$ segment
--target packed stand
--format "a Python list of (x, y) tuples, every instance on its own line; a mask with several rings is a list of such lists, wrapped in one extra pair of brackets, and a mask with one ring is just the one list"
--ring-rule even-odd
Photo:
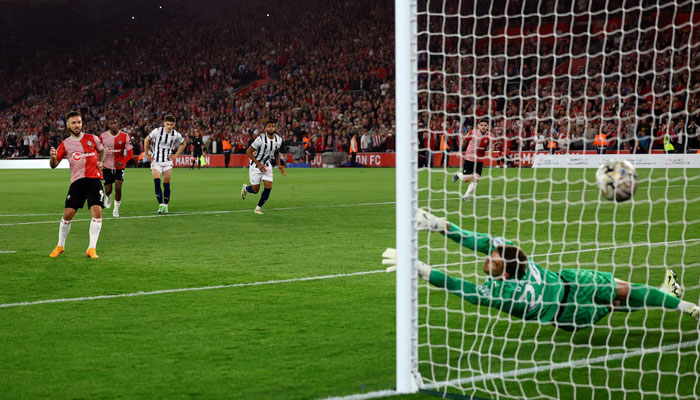
[[(222, 140), (229, 139), (235, 152), (243, 153), (265, 119), (272, 117), (279, 119), (279, 131), (288, 145), (304, 145), (308, 151), (346, 151), (352, 133), (372, 137), (372, 150), (391, 150), (393, 115), (393, 3), (364, 1), (339, 4), (331, 1), (277, 2), (239, 6), (222, 0), (202, 3), (188, 0), (137, 13), (133, 20), (123, 9), (129, 9), (127, 4), (113, 5), (113, 10), (101, 13), (119, 21), (106, 28), (97, 21), (90, 22), (95, 34), (77, 39), (59, 35), (56, 42), (46, 42), (46, 36), (86, 17), (45, 18), (44, 36), (27, 31), (22, 43), (16, 44), (7, 36), (1, 47), (16, 55), (16, 63), (1, 64), (0, 77), (6, 84), (0, 92), (0, 157), (46, 157), (51, 146), (56, 147), (64, 133), (63, 115), (67, 110), (78, 109), (84, 114), (85, 131), (96, 133), (106, 130), (106, 121), (111, 115), (119, 118), (125, 131), (134, 137), (135, 155), (143, 151), (143, 139), (167, 112), (178, 117), (178, 131), (190, 135), (196, 127), (202, 130), (207, 151), (222, 152)], [(32, 13), (20, 8), (15, 11), (15, 24), (3, 29), (21, 31), (21, 26), (42, 13)], [(22, 49), (36, 48), (29, 56)], [(55, 12), (68, 12), (54, 4)], [(262, 85), (245, 88), (256, 80)], [(135, 10), (144, 7), (134, 2)]]

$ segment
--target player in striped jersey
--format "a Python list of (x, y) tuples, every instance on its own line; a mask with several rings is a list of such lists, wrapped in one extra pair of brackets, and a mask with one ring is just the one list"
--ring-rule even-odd
[[(673, 270), (667, 270), (662, 290), (643, 284), (634, 284), (614, 278), (612, 273), (588, 269), (562, 269), (557, 272), (542, 268), (510, 241), (496, 236), (468, 231), (454, 224), (419, 209), (416, 215), (417, 228), (441, 233), (466, 248), (487, 255), (484, 264), (484, 271), (490, 277), (481, 285), (449, 276), (418, 261), (418, 272), (421, 277), (437, 287), (443, 288), (475, 305), (483, 305), (498, 309), (518, 318), (554, 324), (560, 329), (571, 331), (590, 327), (614, 310), (628, 312), (651, 307), (660, 307), (683, 312), (700, 320), (700, 308), (695, 304), (681, 300), (682, 289)], [(384, 254), (384, 264), (396, 266), (396, 251), (389, 248)]]
[(464, 202), (468, 200), (475, 191), (481, 176), (483, 167), (483, 159), (485, 156), (486, 150), (489, 144), (489, 133), (488, 135), (489, 122), (487, 118), (482, 118), (479, 122), (477, 128), (469, 131), (462, 141), (468, 143), (466, 150), (464, 153), (464, 159), (463, 170), (454, 175), (452, 180), (455, 182), (460, 178), (464, 183), (471, 181), (463, 197)]
[(282, 144), (282, 140), (280, 136), (276, 134), (276, 122), (273, 120), (268, 120), (265, 125), (265, 133), (258, 136), (247, 150), (247, 154), (250, 159), (249, 175), (250, 185), (242, 184), (241, 199), (245, 199), (248, 193), (259, 193), (261, 179), (264, 185), (264, 189), (261, 195), (257, 206), (254, 211), (257, 214), (263, 214), (261, 208), (269, 198), (273, 180), (273, 170), (271, 162), (274, 159), (282, 175), (286, 176), (285, 169), (281, 162), (279, 150)]
[(109, 208), (111, 204), (112, 183), (114, 183), (115, 200), (114, 204), (113, 213), (113, 217), (119, 217), (119, 211), (122, 195), (122, 186), (124, 178), (126, 164), (133, 156), (133, 150), (130, 137), (124, 132), (119, 130), (119, 121), (115, 118), (110, 118), (108, 122), (108, 131), (103, 132), (100, 137), (107, 153), (104, 163), (104, 170), (105, 208)]
[(85, 254), (90, 258), (99, 258), (96, 252), (96, 246), (102, 224), (102, 212), (104, 193), (101, 180), (103, 176), (101, 172), (106, 155), (105, 149), (97, 136), (82, 132), (82, 115), (76, 111), (71, 111), (66, 116), (66, 126), (70, 136), (61, 142), (58, 149), (50, 147), (50, 165), (52, 169), (57, 167), (64, 157), (68, 160), (71, 173), (71, 184), (66, 198), (63, 216), (60, 223), (58, 244), (50, 254), (50, 257), (55, 258), (65, 251), (65, 242), (71, 227), (71, 222), (77, 212), (87, 201), (92, 217), (89, 229), (89, 245)]
[[(144, 159), (151, 162), (151, 170), (154, 181), (156, 197), (159, 203), (158, 213), (168, 213), (168, 208), (171, 191), (170, 184), (172, 174), (173, 162), (182, 152), (186, 148), (186, 143), (182, 135), (174, 129), (176, 122), (175, 116), (170, 115), (165, 115), (163, 126), (153, 129), (151, 133), (146, 137), (144, 145)], [(180, 145), (175, 154), (171, 154), (175, 145)], [(163, 179), (163, 190), (161, 190), (161, 176)]]

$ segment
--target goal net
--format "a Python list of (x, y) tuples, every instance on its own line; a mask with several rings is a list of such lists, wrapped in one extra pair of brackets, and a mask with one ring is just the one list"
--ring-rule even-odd
[[(414, 225), (405, 229), (414, 237), (399, 240), (399, 272), (403, 261), (421, 261), (450, 276), (480, 285), (489, 279), (483, 270), (486, 257), (437, 232), (417, 232), (413, 212), (419, 207), (466, 230), (510, 239), (544, 270), (578, 269), (609, 273), (623, 281), (661, 288), (667, 269), (674, 269), (685, 290), (682, 299), (697, 304), (700, 291), (700, 156), (697, 152), (700, 93), (700, 2), (499, 0), (495, 1), (412, 0), (409, 7), (397, 1), (397, 127), (399, 144), (397, 148), (397, 186), (409, 186), (415, 194), (408, 196), (397, 187), (397, 223), (408, 217)], [(414, 387), (428, 393), (471, 398), (577, 398), (624, 399), (654, 398), (687, 399), (700, 397), (700, 353), (698, 320), (678, 311), (656, 307), (629, 307), (611, 312), (590, 327), (569, 332), (549, 322), (527, 321), (511, 316), (508, 311), (462, 300), (459, 292), (432, 285), (414, 274), (410, 284), (398, 276), (397, 284), (408, 292), (405, 303), (399, 300), (397, 376), (409, 371)], [(595, 185), (596, 168), (606, 157), (632, 160), (639, 175), (639, 189), (630, 201), (617, 203), (603, 199)], [(466, 167), (478, 172), (479, 162), (484, 162), (479, 181), (456, 173)], [(483, 144), (478, 133), (481, 120), (488, 124)], [(401, 97), (401, 85), (412, 89), (409, 101)], [(469, 143), (474, 144), (475, 162), (469, 167)], [(410, 18), (401, 26), (402, 10), (410, 10)], [(408, 304), (412, 308), (402, 319), (399, 309)], [(410, 48), (410, 58), (402, 58), (401, 49)]]

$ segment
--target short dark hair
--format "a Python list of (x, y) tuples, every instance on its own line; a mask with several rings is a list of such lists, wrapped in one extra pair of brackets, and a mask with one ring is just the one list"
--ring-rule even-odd
[(506, 272), (512, 277), (520, 279), (524, 276), (527, 268), (527, 256), (519, 247), (512, 245), (502, 245), (496, 248), (504, 262), (504, 272)]
[(165, 122), (170, 122), (175, 123), (176, 121), (176, 120), (175, 116), (169, 114), (165, 116), (164, 119)]
[(490, 121), (488, 117), (483, 117), (479, 119), (479, 123), (485, 122), (484, 123), (490, 124)]
[(267, 126), (268, 124), (272, 124), (274, 125), (278, 122), (274, 119), (269, 119), (265, 122), (265, 126)]
[(69, 111), (69, 112), (65, 114), (65, 117), (66, 121), (69, 120), (69, 119), (77, 116), (82, 118), (82, 116), (80, 112), (73, 110), (75, 111)]

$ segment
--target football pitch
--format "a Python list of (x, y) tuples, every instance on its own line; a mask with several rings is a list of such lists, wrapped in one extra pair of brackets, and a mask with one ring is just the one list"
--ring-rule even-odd
[[(383, 271), (381, 252), (395, 243), (395, 178), (394, 169), (289, 169), (287, 178), (275, 171), (275, 182), (263, 216), (252, 213), (260, 195), (240, 199), (240, 185), (248, 180), (246, 169), (176, 169), (173, 174), (170, 214), (159, 216), (149, 169), (128, 169), (119, 219), (106, 209), (95, 260), (85, 258), (90, 213), (84, 208), (76, 215), (62, 256), (50, 259), (69, 182), (68, 170), (0, 170), (0, 398), (162, 398), (319, 399), (392, 389), (395, 385), (395, 275)], [(661, 282), (664, 264), (672, 264), (687, 287), (685, 299), (696, 303), (700, 292), (700, 239), (700, 224), (696, 210), (700, 193), (700, 173), (680, 170), (659, 171), (642, 177), (634, 205), (602, 202), (590, 182), (594, 171), (487, 170), (473, 203), (463, 203), (448, 174), (436, 169), (420, 171), (420, 204), (472, 230), (489, 230), (517, 241), (544, 266), (556, 262), (554, 269), (576, 266), (613, 270), (636, 282)], [(421, 283), (421, 373), (428, 379), (449, 380), (483, 362), (483, 372), (523, 370), (509, 379), (491, 379), (465, 372), (460, 378), (477, 376), (477, 383), (455, 385), (483, 398), (495, 388), (511, 397), (608, 398), (626, 388), (692, 397), (699, 395), (698, 321), (676, 313), (642, 312), (607, 316), (602, 327), (570, 334), (547, 326), (496, 316), (496, 311), (464, 304), (455, 296), (429, 290)], [(480, 266), (438, 235), (421, 233), (421, 259), (470, 277)], [(673, 352), (604, 359), (594, 369), (582, 364), (526, 372), (530, 368), (680, 343), (692, 343)], [(483, 331), (514, 339), (506, 343), (478, 334)], [(609, 333), (622, 326), (634, 327), (618, 337)], [(602, 367), (609, 367), (608, 382), (599, 382)], [(552, 384), (570, 382), (571, 390), (560, 391)], [(419, 393), (402, 399), (433, 398)], [(651, 378), (640, 371), (661, 370)], [(612, 387), (610, 392), (586, 389)], [(489, 363), (476, 359), (483, 352)]]

